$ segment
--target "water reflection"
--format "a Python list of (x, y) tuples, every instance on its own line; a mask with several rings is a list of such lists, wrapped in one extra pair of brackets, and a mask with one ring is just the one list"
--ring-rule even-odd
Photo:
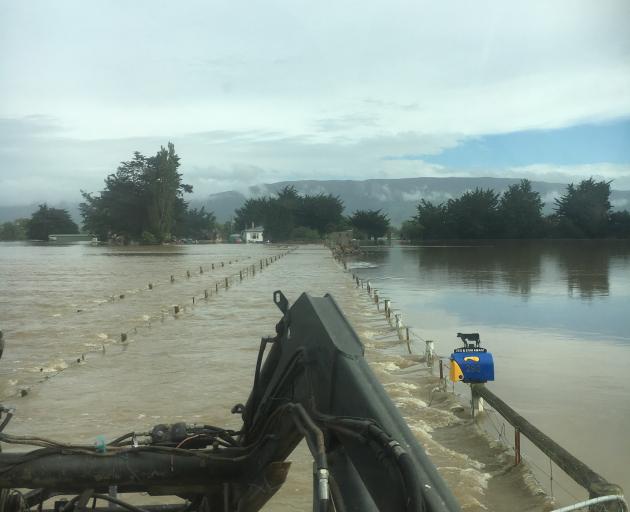
[[(553, 283), (565, 283), (568, 296), (587, 300), (610, 295), (609, 275), (612, 260), (627, 263), (630, 252), (630, 244), (626, 241), (515, 241), (494, 243), (490, 245), (457, 245), (423, 246), (417, 249), (417, 265), (424, 280), (442, 280), (446, 278), (450, 284), (461, 286), (481, 292), (499, 289), (512, 295), (518, 295), (527, 299), (536, 288)], [(384, 254), (374, 255), (368, 259), (384, 261)]]
[(423, 274), (438, 272), (445, 272), (449, 280), (454, 284), (460, 284), (479, 291), (492, 290), (498, 287), (504, 289), (511, 294), (528, 297), (532, 291), (532, 287), (539, 283), (541, 274), (541, 262), (543, 255), (539, 248), (530, 244), (518, 244), (507, 243), (499, 245), (456, 246), (424, 247), (418, 252), (418, 263), (420, 270)]

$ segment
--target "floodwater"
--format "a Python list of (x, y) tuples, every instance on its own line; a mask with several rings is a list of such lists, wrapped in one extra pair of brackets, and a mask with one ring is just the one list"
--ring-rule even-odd
[[(488, 386), (527, 419), (607, 479), (630, 491), (630, 380), (627, 375), (630, 362), (630, 241), (526, 241), (471, 244), (440, 244), (417, 247), (365, 248), (366, 253), (353, 262), (354, 272), (379, 290), (379, 295), (392, 299), (392, 307), (402, 313), (404, 322), (423, 338), (435, 340), (436, 352), (445, 357), (460, 344), (456, 332), (480, 332), (482, 342), (494, 355), (496, 380)], [(543, 488), (556, 497), (556, 504), (566, 504), (586, 498), (584, 493), (532, 445), (524, 440), (523, 451)], [(513, 446), (513, 429), (491, 410), (480, 419), (491, 436)], [(463, 383), (454, 388), (465, 404), (469, 395)]]
[[(239, 279), (239, 271), (286, 251), (285, 247), (216, 245), (157, 247), (94, 247), (83, 244), (59, 246), (0, 243), (0, 327), (7, 343), (0, 365), (0, 397), (18, 410), (6, 431), (15, 434), (38, 434), (64, 441), (91, 442), (100, 434), (108, 439), (131, 430), (146, 431), (155, 424), (182, 421), (238, 428), (241, 421), (229, 412), (234, 404), (245, 401), (251, 388), (260, 336), (272, 334), (280, 313), (272, 301), (272, 291), (282, 289), (292, 303), (304, 290), (316, 295), (332, 293), (364, 342), (369, 362), (423, 446), (446, 479), (465, 511), (541, 511), (548, 503), (526, 466), (514, 467), (509, 451), (481, 432), (452, 394), (436, 391), (436, 380), (419, 355), (424, 351), (423, 343), (414, 340), (410, 356), (364, 291), (359, 289), (322, 246), (302, 246), (263, 270)], [(372, 264), (374, 268), (360, 270), (390, 294), (420, 335), (439, 340), (438, 351), (448, 353), (457, 330), (478, 330), (495, 355), (498, 381), (495, 388), (529, 418), (554, 417), (544, 428), (561, 427), (558, 436), (571, 449), (588, 439), (604, 449), (616, 438), (617, 450), (604, 465), (589, 452), (574, 451), (606, 476), (623, 484), (617, 464), (628, 442), (621, 434), (628, 428), (628, 384), (621, 369), (629, 360), (627, 333), (608, 326), (614, 314), (600, 302), (628, 293), (628, 251), (608, 259), (606, 279), (597, 274), (595, 284), (585, 285), (579, 272), (549, 255), (519, 259), (524, 275), (517, 279), (496, 261), (476, 270), (478, 278), (440, 257), (422, 267), (423, 249), (390, 249), (368, 254), (359, 265)], [(312, 465), (308, 451), (301, 445), (292, 455), (293, 465), (286, 483), (265, 509), (283, 512), (311, 509)], [(602, 327), (578, 310), (575, 331), (563, 323), (552, 325), (554, 303), (563, 301), (570, 307), (584, 304), (599, 317)], [(532, 327), (523, 316), (536, 304), (532, 318), (543, 312)], [(569, 274), (560, 300), (556, 281)], [(520, 313), (506, 315), (512, 300)], [(221, 283), (231, 275), (230, 287), (226, 291)], [(453, 309), (457, 297), (465, 311)], [(563, 403), (575, 404), (559, 413)], [(583, 272), (599, 273), (588, 265)], [(493, 312), (502, 319), (492, 324)], [(531, 269), (531, 258), (540, 263)]]

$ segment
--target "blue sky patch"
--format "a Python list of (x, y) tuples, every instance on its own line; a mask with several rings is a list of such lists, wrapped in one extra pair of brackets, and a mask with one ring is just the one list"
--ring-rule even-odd
[(450, 168), (487, 169), (538, 164), (573, 165), (602, 163), (625, 164), (630, 163), (630, 119), (625, 118), (612, 122), (597, 124), (586, 124), (551, 130), (532, 130), (485, 136), (466, 139), (459, 145), (436, 155), (413, 154), (387, 157), (392, 160), (421, 160)]

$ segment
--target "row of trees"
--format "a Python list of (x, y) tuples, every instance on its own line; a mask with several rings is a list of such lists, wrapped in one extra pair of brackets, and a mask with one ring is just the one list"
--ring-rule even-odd
[(212, 212), (206, 212), (203, 206), (200, 210), (189, 209), (183, 194), (192, 192), (192, 186), (183, 183), (179, 171), (180, 161), (173, 144), (169, 143), (167, 148), (162, 147), (155, 156), (147, 157), (136, 151), (132, 160), (121, 163), (116, 172), (105, 179), (105, 189), (95, 195), (81, 191), (84, 201), (80, 205), (85, 230), (96, 235), (102, 240), (115, 239), (125, 243), (131, 240), (140, 240), (146, 243), (159, 243), (176, 238), (213, 238), (215, 228), (215, 218)]
[(286, 186), (279, 191), (276, 196), (270, 196), (248, 199), (243, 206), (235, 211), (234, 227), (239, 231), (255, 225), (263, 225), (265, 238), (275, 241), (294, 240), (312, 240), (319, 239), (334, 231), (354, 229), (357, 237), (366, 238), (374, 238), (385, 235), (389, 228), (389, 218), (379, 210), (356, 210), (350, 218), (343, 215), (344, 206), (340, 198), (331, 194), (300, 195), (293, 186)]
[(38, 210), (34, 213), (30, 219), (18, 219), (13, 222), (5, 222), (0, 227), (0, 240), (24, 240), (26, 239), (47, 241), (50, 234), (75, 234), (79, 233), (78, 225), (72, 220), (66, 209), (50, 208), (46, 203), (39, 205)]
[(407, 239), (456, 239), (531, 238), (555, 237), (567, 238), (630, 237), (630, 215), (628, 211), (612, 212), (610, 201), (610, 182), (594, 180), (590, 178), (575, 185), (570, 183), (564, 195), (555, 200), (554, 214), (543, 216), (542, 211), (544, 204), (539, 193), (532, 190), (530, 181), (526, 180), (511, 186), (501, 195), (490, 189), (475, 189), (445, 203), (436, 204), (423, 200), (417, 206), (417, 215), (404, 223), (401, 229), (401, 237)]

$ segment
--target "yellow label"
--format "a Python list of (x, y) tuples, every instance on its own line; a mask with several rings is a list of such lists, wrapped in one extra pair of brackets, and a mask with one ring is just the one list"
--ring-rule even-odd
[(472, 361), (479, 362), (479, 357), (477, 356), (468, 356), (464, 358), (464, 361)]
[(461, 369), (457, 362), (451, 359), (450, 364), (450, 378), (453, 382), (457, 382), (462, 381), (464, 377)]

